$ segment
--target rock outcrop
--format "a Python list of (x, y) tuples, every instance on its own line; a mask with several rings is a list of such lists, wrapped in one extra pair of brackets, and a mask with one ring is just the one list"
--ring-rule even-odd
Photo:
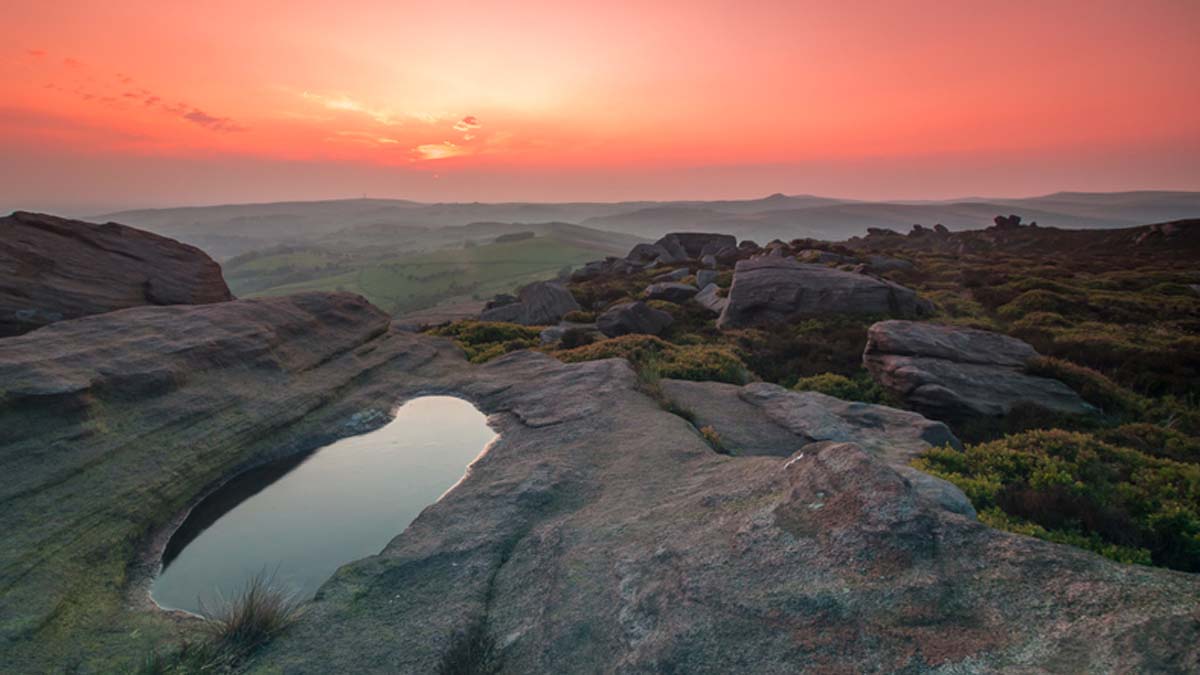
[(957, 421), (979, 416), (996, 417), (1009, 414), (1016, 405), (1028, 405), (1063, 414), (1084, 415), (1096, 412), (1078, 394), (1059, 381), (1025, 374), (1026, 363), (1039, 355), (1029, 344), (1015, 338), (987, 331), (917, 322), (892, 320), (876, 323), (869, 330), (863, 362), (877, 382), (906, 401), (911, 407), (937, 419)]
[(233, 299), (218, 264), (201, 250), (174, 240), (115, 223), (99, 225), (34, 213), (18, 212), (0, 219), (0, 337), (22, 334), (53, 322), (143, 305), (189, 305), (221, 302)]
[[(751, 424), (771, 423), (764, 455), (726, 456), (713, 452), (693, 424), (642, 392), (633, 368), (619, 359), (565, 365), (544, 354), (522, 350), (473, 367), (448, 340), (390, 330), (382, 313), (351, 296), (325, 294), (194, 307), (136, 308), (62, 323), (6, 340), (0, 355), (0, 430), (20, 429), (1, 443), (0, 637), (7, 671), (126, 672), (140, 668), (148, 655), (192, 634), (187, 618), (157, 610), (147, 599), (146, 582), (173, 522), (207, 490), (246, 468), (381, 426), (398, 402), (433, 391), (463, 396), (486, 413), (500, 435), (457, 484), (376, 555), (346, 565), (327, 581), (296, 624), (255, 655), (250, 667), (263, 672), (433, 672), (456, 632), (482, 619), (512, 672), (586, 672), (1001, 671), (1195, 671), (1200, 665), (1200, 577), (1116, 563), (1084, 551), (991, 529), (972, 519), (959, 494), (901, 464), (908, 453), (938, 441), (939, 426), (910, 415), (762, 386), (702, 385), (695, 412), (729, 439), (757, 437)], [(690, 384), (667, 381), (663, 392), (684, 402)], [(748, 419), (717, 415), (733, 404), (746, 406)]]
[(767, 256), (738, 262), (728, 297), (729, 301), (718, 322), (720, 328), (733, 328), (793, 321), (806, 316), (833, 314), (887, 315), (908, 318), (918, 317), (929, 313), (932, 307), (912, 290), (889, 281), (861, 274), (842, 271), (817, 264), (800, 263), (791, 258)]
[(714, 255), (726, 249), (737, 247), (737, 241), (734, 236), (725, 234), (690, 232), (679, 232), (666, 235), (657, 243), (672, 248), (676, 245), (682, 249), (687, 257), (691, 259), (699, 259), (706, 255)]
[(646, 303), (638, 301), (614, 305), (597, 318), (597, 329), (607, 337), (615, 337), (628, 334), (637, 334), (660, 335), (674, 320), (670, 313), (649, 307)]
[(484, 321), (504, 322), (528, 325), (547, 325), (556, 324), (567, 313), (581, 309), (578, 303), (566, 287), (558, 282), (545, 281), (529, 284), (520, 289), (515, 300), (507, 296), (504, 303), (488, 307), (480, 314), (480, 319)]
[(738, 256), (737, 239), (731, 235), (689, 232), (667, 234), (652, 244), (637, 244), (626, 257), (628, 261), (641, 265), (653, 263), (664, 264), (673, 264), (691, 260), (697, 260), (712, 255), (714, 260), (723, 259), (730, 261)]

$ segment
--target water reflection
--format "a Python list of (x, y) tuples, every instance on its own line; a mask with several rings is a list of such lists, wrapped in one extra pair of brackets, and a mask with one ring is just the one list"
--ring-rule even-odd
[(161, 606), (198, 612), (201, 602), (211, 605), (219, 593), (228, 598), (246, 579), (265, 570), (274, 574), (275, 582), (307, 599), (341, 564), (377, 553), (421, 512), (461, 478), (465, 468), (494, 437), (482, 414), (470, 404), (454, 397), (432, 396), (412, 400), (400, 408), (394, 420), (374, 432), (338, 441), (301, 460), (290, 459), (255, 469), (235, 479), (198, 505), (169, 543), (164, 554), (164, 570), (152, 586), (152, 596)]

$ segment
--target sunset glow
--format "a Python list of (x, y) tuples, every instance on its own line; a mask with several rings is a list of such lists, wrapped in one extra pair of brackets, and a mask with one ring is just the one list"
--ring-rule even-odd
[(873, 198), (1022, 194), (1063, 189), (1199, 188), (1200, 184), (1200, 2), (714, 2), (504, 3), (308, 2), (114, 3), (22, 3), (5, 9), (0, 144), (7, 161), (1, 206), (143, 204), (155, 198), (177, 203), (356, 196), (360, 193), (431, 200), (588, 199), (750, 196), (776, 191)]

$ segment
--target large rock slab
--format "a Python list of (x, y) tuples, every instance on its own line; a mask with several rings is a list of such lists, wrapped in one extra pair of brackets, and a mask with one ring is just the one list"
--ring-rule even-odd
[(735, 328), (788, 322), (815, 315), (846, 314), (916, 317), (929, 313), (932, 307), (912, 290), (889, 281), (862, 274), (842, 271), (817, 264), (800, 263), (788, 257), (768, 256), (737, 262), (727, 304), (718, 321), (719, 328)]
[(1029, 375), (1024, 372), (1026, 364), (1039, 355), (1030, 345), (1016, 338), (988, 331), (918, 322), (891, 320), (874, 324), (869, 330), (863, 362), (876, 381), (905, 400), (908, 405), (938, 419), (959, 421), (979, 416), (996, 417), (1008, 414), (1017, 405), (1029, 405), (1055, 412), (1074, 415), (1087, 415), (1097, 411), (1075, 392), (1057, 380)]
[(572, 311), (581, 310), (580, 306), (566, 287), (558, 282), (547, 281), (532, 283), (521, 288), (515, 301), (485, 309), (479, 317), (484, 321), (504, 322), (528, 325), (548, 325), (557, 324), (562, 317)]
[[(889, 445), (916, 447), (921, 435), (884, 410), (839, 408), (843, 403), (766, 387), (715, 389), (713, 406), (741, 401), (754, 416), (717, 423), (732, 438), (763, 418), (801, 443), (790, 456), (723, 456), (712, 451), (692, 424), (643, 393), (631, 366), (619, 359), (565, 365), (540, 352), (518, 352), (472, 367), (448, 340), (388, 330), (383, 314), (342, 295), (178, 308), (139, 308), (63, 323), (4, 341), (4, 383), (19, 382), (25, 393), (5, 400), (0, 427), (23, 423), (21, 438), (0, 443), (0, 472), (6, 477), (0, 512), (0, 643), (7, 672), (129, 672), (194, 630), (188, 619), (154, 608), (145, 587), (171, 526), (204, 493), (245, 468), (383, 425), (398, 402), (431, 392), (461, 395), (483, 410), (500, 435), (457, 484), (377, 554), (344, 566), (327, 581), (295, 625), (272, 641), (247, 666), (254, 672), (433, 672), (456, 632), (482, 618), (502, 651), (506, 672), (992, 672), (1016, 669), (1036, 672), (1195, 671), (1200, 665), (1200, 577), (1115, 563), (1088, 552), (988, 529), (889, 457)], [(160, 369), (183, 375), (172, 387), (124, 387), (118, 377), (156, 381)], [(80, 414), (66, 416), (56, 390), (67, 392)], [(840, 428), (858, 442), (819, 439)], [(232, 352), (202, 347), (211, 340), (241, 346)]]
[(0, 337), (22, 334), (53, 322), (143, 305), (206, 304), (233, 299), (216, 262), (199, 249), (165, 237), (114, 223), (100, 225), (35, 213), (17, 212), (0, 219)]

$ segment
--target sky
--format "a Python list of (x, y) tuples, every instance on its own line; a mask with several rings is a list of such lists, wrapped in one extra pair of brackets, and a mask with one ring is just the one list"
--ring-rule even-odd
[(931, 199), (973, 196), (1025, 196), (1063, 190), (1200, 189), (1200, 3), (1193, 0), (989, 2), (661, 1), (420, 3), (392, 0), (182, 3), (114, 0), (110, 2), (12, 2), (0, 27), (0, 206), (76, 214), (135, 207), (370, 196), (437, 201), (542, 201), (756, 197), (778, 192), (864, 199)]

